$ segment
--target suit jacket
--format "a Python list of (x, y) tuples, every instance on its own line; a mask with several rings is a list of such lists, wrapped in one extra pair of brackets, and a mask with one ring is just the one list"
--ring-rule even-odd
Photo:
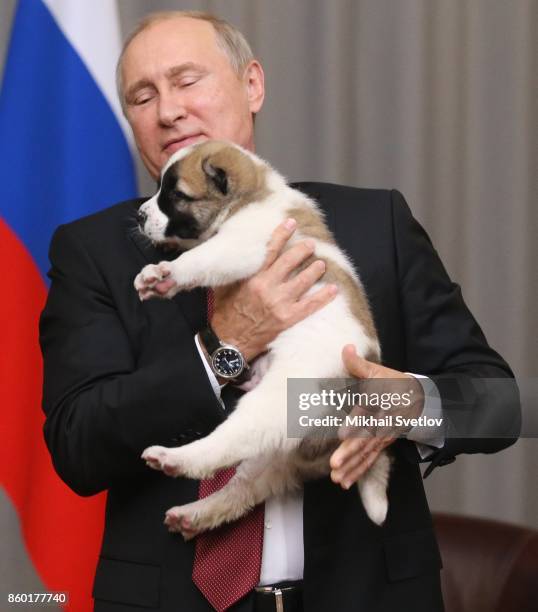
[[(108, 489), (104, 538), (94, 586), (95, 609), (102, 612), (141, 610), (204, 612), (211, 609), (191, 581), (194, 544), (167, 532), (162, 519), (167, 508), (196, 499), (198, 481), (173, 479), (147, 468), (139, 456), (149, 444), (176, 446), (208, 434), (223, 420), (225, 414), (215, 396), (194, 343), (194, 334), (205, 325), (206, 306), (203, 289), (179, 294), (172, 300), (139, 302), (132, 280), (146, 263), (174, 257), (154, 248), (136, 232), (135, 212), (142, 200), (132, 200), (62, 227), (55, 232), (50, 251), (52, 284), (39, 329), (44, 361), (45, 438), (58, 474), (77, 493), (88, 496)], [(413, 218), (401, 194), (395, 191), (357, 189), (320, 183), (304, 183), (297, 186), (320, 202), (337, 240), (354, 261), (369, 296), (382, 347), (383, 363), (394, 368), (428, 375), (439, 383), (445, 415), (458, 411), (464, 419), (451, 424), (445, 446), (434, 454), (430, 468), (452, 462), (459, 452), (494, 452), (512, 443), (519, 427), (518, 404), (497, 395), (485, 401), (473, 392), (461, 395), (461, 384), (471, 378), (512, 377), (507, 364), (490, 347), (462, 299), (459, 287), (450, 281), (424, 230)], [(389, 513), (385, 524), (378, 528), (367, 518), (355, 490), (345, 491), (326, 478), (307, 483), (304, 489), (304, 600), (306, 612), (391, 611), (403, 608), (426, 612), (442, 610), (439, 574), (441, 560), (424, 491), (415, 444), (401, 439), (391, 446), (395, 457), (389, 488)], [(480, 439), (458, 434), (460, 425), (471, 423)], [(230, 408), (240, 392), (229, 386), (222, 396)], [(252, 610), (252, 596), (248, 596), (233, 608), (245, 612)], [(494, 422), (507, 433), (505, 439), (493, 438)]]

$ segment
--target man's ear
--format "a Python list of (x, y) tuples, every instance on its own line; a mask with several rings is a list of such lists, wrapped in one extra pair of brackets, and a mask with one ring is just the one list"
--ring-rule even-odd
[(207, 158), (203, 161), (202, 166), (203, 170), (211, 182), (215, 185), (216, 189), (224, 195), (228, 194), (228, 177), (226, 171), (222, 168), (212, 165), (209, 158)]
[(249, 109), (251, 113), (255, 114), (259, 112), (263, 104), (265, 92), (264, 87), (264, 73), (261, 64), (256, 60), (252, 60), (248, 65), (245, 71), (245, 77), (247, 88), (247, 93), (249, 105)]

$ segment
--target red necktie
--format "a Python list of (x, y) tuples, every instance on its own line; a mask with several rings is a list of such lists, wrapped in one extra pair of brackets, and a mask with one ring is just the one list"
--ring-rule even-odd
[[(193, 581), (217, 612), (225, 611), (250, 591), (259, 583), (263, 543), (264, 517), (264, 505), (260, 504), (239, 520), (198, 535), (195, 542), (195, 552), (192, 577)], [(235, 473), (235, 468), (228, 468), (218, 472), (213, 478), (200, 481), (199, 498), (203, 498), (222, 488)], [(210, 320), (213, 310), (213, 291), (208, 289), (208, 320)]]

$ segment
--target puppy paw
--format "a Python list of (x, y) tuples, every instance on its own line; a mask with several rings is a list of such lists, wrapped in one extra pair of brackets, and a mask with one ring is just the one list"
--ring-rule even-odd
[(162, 262), (158, 264), (149, 264), (145, 266), (135, 279), (134, 286), (138, 291), (146, 289), (152, 288), (159, 282), (165, 279), (170, 273), (170, 266), (169, 262)]
[(179, 289), (176, 281), (173, 277), (171, 263), (167, 261), (163, 261), (158, 264), (150, 264), (144, 267), (141, 272), (137, 275), (134, 282), (134, 286), (138, 293), (141, 301), (154, 297), (170, 298), (177, 293)]
[(173, 507), (166, 512), (164, 523), (172, 533), (180, 533), (186, 541), (190, 540), (208, 529), (203, 527), (195, 508), (196, 503)]
[(178, 476), (182, 475), (179, 462), (176, 459), (173, 454), (174, 449), (170, 449), (162, 446), (153, 446), (148, 448), (143, 452), (142, 457), (148, 467), (157, 470), (162, 471), (169, 476)]

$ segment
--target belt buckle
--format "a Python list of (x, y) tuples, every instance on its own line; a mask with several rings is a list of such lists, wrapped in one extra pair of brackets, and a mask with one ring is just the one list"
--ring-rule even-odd
[(256, 587), (256, 591), (266, 594), (270, 594), (275, 596), (275, 612), (284, 612), (283, 590), (288, 590), (285, 586), (284, 588), (266, 587)]
[(280, 588), (274, 590), (275, 597), (276, 611), (277, 612), (284, 612), (283, 596), (282, 591)]

